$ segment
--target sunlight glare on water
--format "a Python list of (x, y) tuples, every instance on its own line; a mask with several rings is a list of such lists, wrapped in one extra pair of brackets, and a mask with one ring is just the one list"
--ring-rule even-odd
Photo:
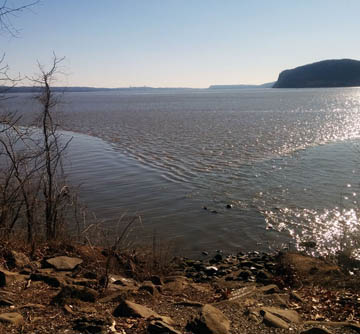
[[(63, 96), (65, 103), (59, 107), (61, 124), (64, 129), (103, 139), (103, 144), (86, 136), (78, 138), (78, 145), (74, 141), (71, 174), (82, 183), (82, 195), (99, 216), (109, 220), (125, 211), (136, 211), (143, 216), (144, 225), (162, 232), (171, 238), (182, 238), (186, 247), (196, 251), (206, 248), (266, 249), (271, 243), (294, 242), (299, 248), (302, 241), (315, 240), (318, 246), (317, 251), (335, 253), (343, 247), (356, 247), (358, 237), (357, 223), (359, 215), (357, 197), (359, 180), (360, 88), (340, 89), (278, 89), (204, 90), (149, 93), (114, 92), (68, 93)], [(23, 114), (24, 122), (32, 116), (36, 106), (29, 107), (29, 94), (20, 95), (8, 101), (8, 109), (16, 109)], [(227, 204), (233, 205), (231, 210), (226, 209)]]

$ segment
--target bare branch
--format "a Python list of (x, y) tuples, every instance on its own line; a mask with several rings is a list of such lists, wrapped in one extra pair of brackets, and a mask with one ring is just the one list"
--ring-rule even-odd
[(2, 4), (0, 6), (0, 33), (1, 31), (5, 32), (14, 37), (17, 37), (18, 31), (13, 25), (11, 19), (12, 17), (16, 17), (18, 13), (22, 12), (22, 11), (31, 9), (34, 6), (40, 2), (40, 0), (29, 2), (24, 5), (20, 6), (16, 6), (9, 4), (9, 0), (3, 0)]

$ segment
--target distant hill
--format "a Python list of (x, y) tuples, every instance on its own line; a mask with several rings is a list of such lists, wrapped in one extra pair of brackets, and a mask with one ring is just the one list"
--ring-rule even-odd
[(274, 82), (269, 82), (271, 83), (266, 83), (259, 85), (248, 85), (244, 84), (234, 85), (212, 85), (207, 89), (239, 89), (258, 88), (272, 88), (274, 84)]
[(349, 59), (341, 59), (337, 60), (326, 60), (298, 67), (288, 70), (282, 71), (279, 75), (277, 82), (272, 86), (275, 88), (305, 88), (328, 87), (347, 87), (360, 86), (360, 61)]

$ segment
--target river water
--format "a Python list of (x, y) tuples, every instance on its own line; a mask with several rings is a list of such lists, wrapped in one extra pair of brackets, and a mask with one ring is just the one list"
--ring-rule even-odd
[[(342, 247), (356, 247), (360, 236), (358, 224), (359, 210), (358, 206), (359, 176), (360, 88), (332, 89), (293, 89), (205, 90), (181, 91), (66, 93), (61, 98), (62, 102), (55, 108), (67, 136), (73, 137), (67, 159), (68, 172), (71, 182), (80, 185), (80, 196), (92, 211), (109, 225), (114, 224), (123, 213), (141, 215), (143, 223), (141, 237), (146, 238), (154, 235), (171, 241), (185, 253), (197, 254), (202, 250), (224, 249), (229, 251), (274, 248), (290, 243), (298, 247), (303, 241), (316, 241), (319, 253), (336, 252)], [(24, 120), (29, 119), (38, 107), (29, 94), (18, 94), (15, 98), (6, 101), (6, 110), (17, 110), (24, 115)]]

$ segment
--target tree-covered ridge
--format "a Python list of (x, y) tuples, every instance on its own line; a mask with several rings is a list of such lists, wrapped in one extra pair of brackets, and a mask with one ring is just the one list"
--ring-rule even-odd
[(281, 72), (277, 81), (274, 86), (274, 88), (303, 88), (326, 87), (347, 87), (360, 86), (360, 61), (349, 59), (342, 59), (338, 60), (326, 60), (302, 66), (287, 70)]

